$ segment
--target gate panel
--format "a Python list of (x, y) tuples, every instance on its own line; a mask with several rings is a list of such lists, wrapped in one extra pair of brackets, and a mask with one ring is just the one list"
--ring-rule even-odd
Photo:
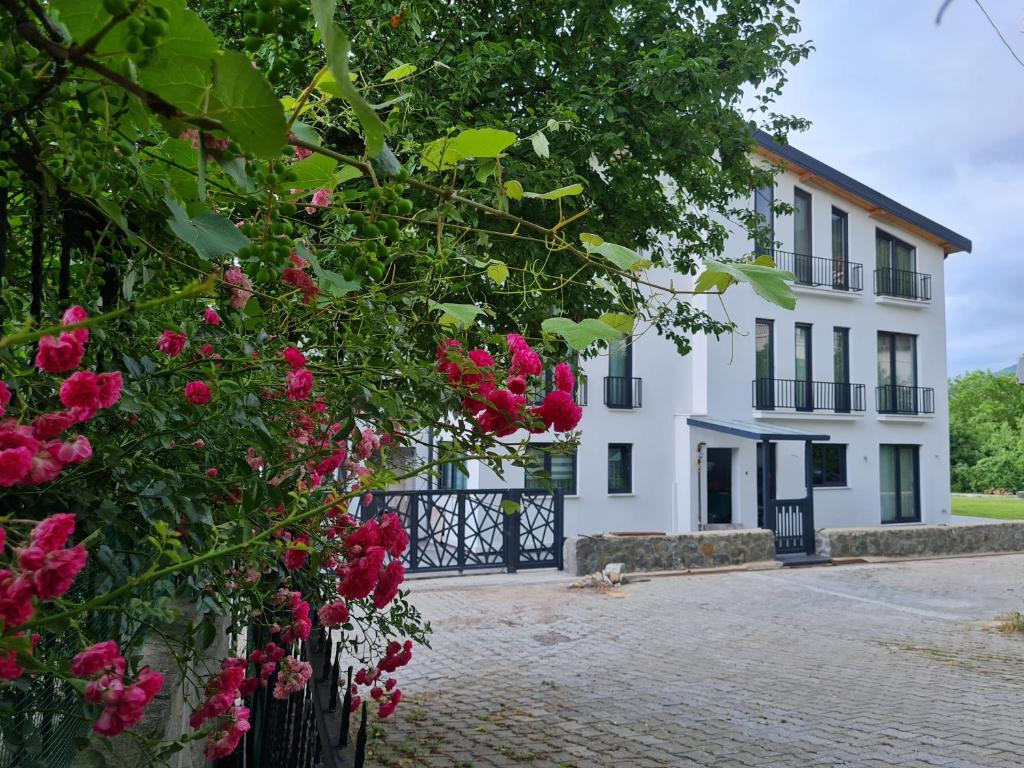
[(530, 491), (522, 491), (520, 499), (519, 526), (519, 541), (517, 566), (523, 568), (554, 567), (561, 568), (562, 533), (561, 529), (563, 496), (561, 490), (553, 493)]
[(808, 536), (813, 536), (813, 530), (808, 531), (805, 525), (806, 516), (805, 512), (806, 500), (773, 500), (775, 522), (774, 527), (776, 554), (804, 553), (808, 551)]

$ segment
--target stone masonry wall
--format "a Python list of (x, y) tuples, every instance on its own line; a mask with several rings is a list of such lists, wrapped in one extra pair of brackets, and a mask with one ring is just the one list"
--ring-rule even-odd
[(585, 575), (601, 570), (609, 563), (623, 563), (627, 572), (670, 570), (702, 569), (773, 560), (775, 554), (773, 534), (768, 530), (750, 529), (647, 536), (622, 536), (608, 535), (571, 537), (566, 540), (564, 551), (566, 572), (577, 575)]
[(956, 526), (934, 525), (915, 525), (895, 527), (883, 526), (871, 528), (841, 528), (819, 529), (816, 534), (817, 553), (835, 558), (850, 557), (905, 557), (1024, 551), (1024, 523), (1013, 522)]

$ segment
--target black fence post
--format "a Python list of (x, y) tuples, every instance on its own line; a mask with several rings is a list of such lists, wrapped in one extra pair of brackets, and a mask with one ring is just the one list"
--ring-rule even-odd
[(416, 570), (419, 565), (419, 498), (417, 494), (411, 494), (409, 501), (409, 521), (408, 521), (410, 541), (409, 554), (409, 564), (411, 570)]
[[(502, 493), (501, 505), (504, 516), (504, 523), (503, 528), (506, 571), (511, 574), (517, 572), (519, 562), (520, 546), (520, 531), (522, 500), (523, 492), (519, 490), (507, 490)], [(506, 502), (510, 502), (515, 505), (515, 512), (508, 513)]]
[(553, 499), (553, 533), (554, 559), (558, 570), (564, 570), (564, 489), (555, 489)]
[(466, 523), (465, 494), (461, 493), (456, 493), (457, 523), (457, 560), (458, 570), (460, 574), (464, 572), (466, 564)]

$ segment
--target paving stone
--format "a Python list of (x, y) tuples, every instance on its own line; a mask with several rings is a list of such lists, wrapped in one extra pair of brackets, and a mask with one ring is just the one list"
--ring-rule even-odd
[(567, 578), (542, 574), (411, 581), (412, 600), (434, 627), (433, 649), (418, 651), (412, 665), (401, 670), (402, 706), (371, 746), (371, 765), (380, 768), (443, 766), (450, 768), (598, 768), (628, 766), (767, 768), (771, 766), (1006, 768), (1024, 765), (1024, 731), (1020, 723), (1020, 660), (1024, 654), (1024, 638), (1002, 634), (985, 625), (1001, 614), (1024, 607), (1024, 555), (1003, 556), (665, 578), (629, 584), (607, 595), (591, 590), (569, 590)]

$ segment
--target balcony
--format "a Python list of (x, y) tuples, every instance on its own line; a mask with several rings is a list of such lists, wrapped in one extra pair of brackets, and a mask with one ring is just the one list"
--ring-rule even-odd
[(633, 409), (640, 408), (642, 404), (642, 379), (627, 377), (604, 377), (604, 402), (607, 407), (613, 409)]
[(925, 302), (931, 301), (931, 275), (905, 270), (886, 268), (888, 269), (876, 269), (874, 273), (875, 295)]
[(913, 386), (893, 385), (884, 385), (876, 387), (876, 402), (878, 413), (883, 414), (916, 415), (929, 415), (934, 413), (934, 389)]
[(752, 405), (757, 410), (772, 410), (787, 409), (799, 412), (848, 414), (865, 411), (866, 385), (843, 382), (829, 382), (762, 378), (752, 381)]
[(777, 268), (791, 272), (796, 276), (796, 285), (830, 288), (837, 291), (858, 292), (863, 291), (863, 265), (855, 262), (842, 261), (778, 250), (772, 252)]
[[(529, 402), (535, 405), (540, 405), (546, 395), (554, 389), (553, 376), (550, 370), (545, 373), (544, 383), (531, 386), (528, 395)], [(587, 376), (578, 373), (575, 377), (576, 385), (574, 395), (575, 402), (580, 406), (586, 406), (588, 403), (588, 395)]]

